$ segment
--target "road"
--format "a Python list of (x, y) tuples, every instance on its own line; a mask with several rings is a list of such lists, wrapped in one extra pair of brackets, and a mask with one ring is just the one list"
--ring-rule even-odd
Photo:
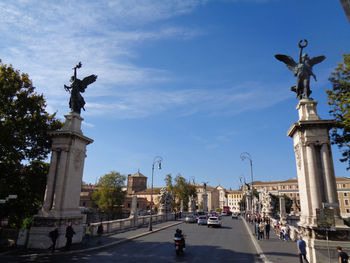
[[(82, 254), (64, 255), (55, 254), (51, 256), (28, 259), (22, 262), (62, 262), (66, 263), (71, 262), (103, 262), (107, 263), (116, 262), (132, 262), (143, 263), (150, 262), (154, 263), (161, 262), (234, 262), (250, 263), (260, 262), (257, 258), (256, 251), (242, 220), (231, 219), (231, 217), (223, 217), (223, 224), (221, 228), (209, 228), (206, 226), (199, 226), (196, 224), (182, 224), (132, 240), (132, 241), (102, 250)], [(176, 228), (180, 228), (186, 236), (186, 250), (184, 255), (176, 256), (174, 247), (173, 238)]]

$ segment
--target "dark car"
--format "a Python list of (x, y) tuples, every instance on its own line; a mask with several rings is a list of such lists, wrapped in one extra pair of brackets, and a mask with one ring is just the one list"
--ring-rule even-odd
[(197, 217), (196, 217), (193, 215), (187, 215), (185, 218), (185, 222), (188, 223), (197, 223)]

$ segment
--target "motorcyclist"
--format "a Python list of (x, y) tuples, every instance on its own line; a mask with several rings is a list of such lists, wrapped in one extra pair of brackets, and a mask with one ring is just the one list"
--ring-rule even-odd
[(182, 230), (180, 229), (176, 229), (176, 233), (175, 233), (174, 237), (181, 238), (181, 244), (182, 242), (184, 249), (185, 247), (185, 239), (183, 233), (182, 235)]

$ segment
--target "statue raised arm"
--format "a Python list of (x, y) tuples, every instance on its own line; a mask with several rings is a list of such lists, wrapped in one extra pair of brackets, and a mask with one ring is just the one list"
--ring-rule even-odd
[(309, 58), (306, 53), (302, 54), (302, 50), (306, 47), (308, 43), (305, 39), (303, 45), (303, 40), (300, 40), (298, 44), (300, 49), (299, 58), (299, 63), (296, 63), (293, 58), (287, 55), (279, 54), (275, 54), (275, 58), (282, 62), (286, 64), (287, 68), (294, 72), (294, 74), (297, 78), (297, 85), (290, 87), (292, 91), (296, 92), (296, 96), (299, 100), (308, 98), (312, 92), (310, 88), (310, 78), (312, 75), (316, 82), (316, 77), (312, 70), (313, 66), (323, 61), (327, 57), (323, 56), (320, 56)]
[(71, 84), (72, 85), (68, 86), (64, 85), (65, 90), (71, 93), (69, 105), (72, 111), (78, 113), (79, 115), (81, 111), (81, 107), (84, 110), (85, 101), (81, 94), (81, 93), (85, 92), (86, 87), (96, 81), (97, 77), (97, 75), (91, 75), (87, 77), (86, 77), (82, 80), (78, 79), (76, 70), (82, 66), (81, 62), (80, 62), (73, 68), (74, 70), (74, 76), (72, 76), (70, 80)]

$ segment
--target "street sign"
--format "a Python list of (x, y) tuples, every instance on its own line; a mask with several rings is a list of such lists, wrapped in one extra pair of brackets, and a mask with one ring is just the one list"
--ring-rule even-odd
[(334, 213), (334, 209), (324, 208), (322, 209), (316, 209), (316, 212), (317, 226), (321, 228), (329, 229), (334, 228), (335, 224)]

